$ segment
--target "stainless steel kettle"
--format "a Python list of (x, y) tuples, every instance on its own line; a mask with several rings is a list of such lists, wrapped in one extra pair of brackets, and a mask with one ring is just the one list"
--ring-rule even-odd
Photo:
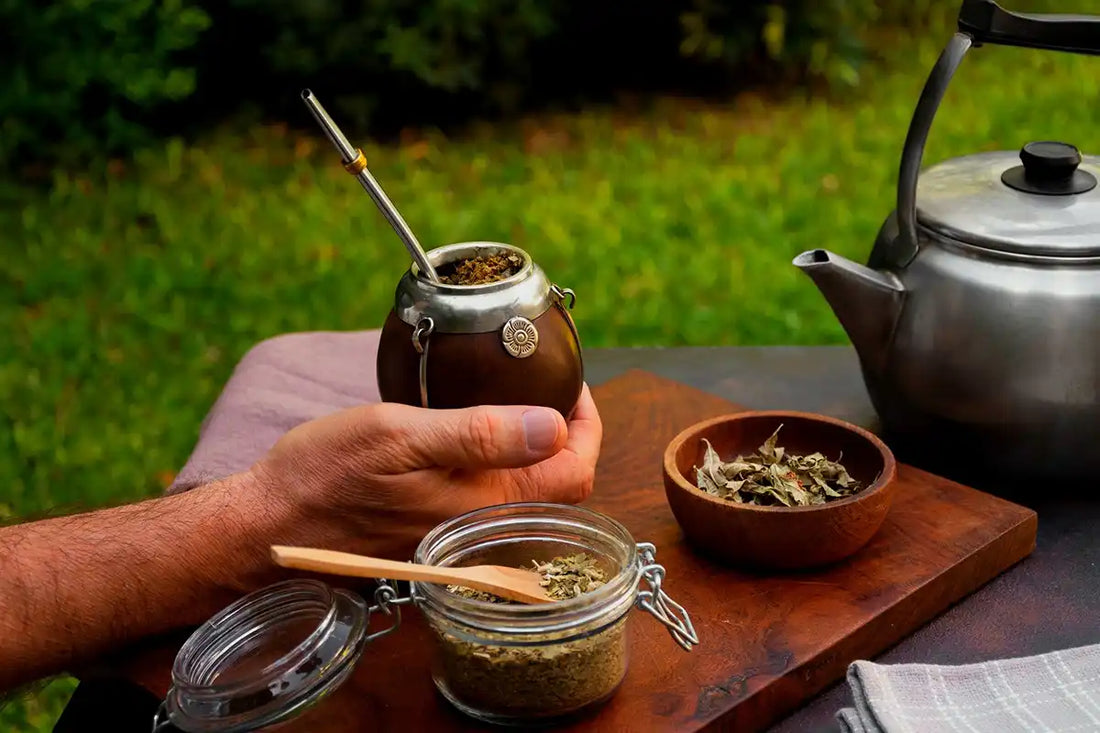
[(857, 350), (866, 386), (886, 434), (902, 444), (903, 458), (938, 467), (956, 465), (955, 456), (976, 470), (1025, 479), (1087, 476), (1100, 470), (1100, 196), (1100, 160), (1065, 142), (1031, 142), (1018, 151), (972, 154), (920, 170), (925, 141), (948, 84), (967, 52), (986, 43), (1100, 55), (1100, 17), (1011, 13), (990, 0), (964, 0), (957, 29), (932, 70), (916, 107), (902, 153), (896, 209), (881, 228), (866, 267), (823, 250), (804, 251), (793, 262), (816, 282)]

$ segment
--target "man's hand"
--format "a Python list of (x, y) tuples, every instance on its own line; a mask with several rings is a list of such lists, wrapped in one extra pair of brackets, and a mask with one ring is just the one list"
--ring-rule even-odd
[(579, 503), (590, 494), (602, 437), (602, 425), (587, 385), (568, 425), (556, 410), (538, 407), (487, 406), (456, 410), (428, 410), (389, 403), (352, 408), (302, 425), (285, 435), (250, 471), (266, 501), (286, 506), (299, 536), (285, 536), (284, 541), (407, 560), (422, 536), (440, 521), (474, 509), (496, 504), (529, 501)]
[(297, 544), (408, 559), (422, 536), (440, 521), (479, 507), (516, 501), (579, 502), (590, 493), (603, 430), (587, 386), (570, 423), (547, 408), (481, 407), (462, 410), (427, 410), (391, 404), (363, 406), (318, 419), (291, 430), (250, 470), (180, 494), (94, 512), (0, 528), (0, 691), (86, 662), (146, 636), (198, 624), (239, 595), (287, 575), (270, 560), (271, 544)]

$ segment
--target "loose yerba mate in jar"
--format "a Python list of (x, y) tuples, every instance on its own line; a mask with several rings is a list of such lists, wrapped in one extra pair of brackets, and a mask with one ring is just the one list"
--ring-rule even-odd
[[(442, 524), (426, 536), (415, 553), (416, 563), (455, 566), (488, 564), (521, 567), (581, 557), (580, 570), (594, 569), (597, 580), (588, 590), (549, 604), (520, 605), (466, 596), (449, 587), (417, 583), (412, 590), (434, 633), (433, 678), (437, 688), (452, 704), (469, 715), (489, 722), (525, 724), (579, 713), (610, 698), (624, 678), (628, 662), (627, 625), (631, 608), (639, 604), (665, 623), (676, 640), (688, 650), (697, 640), (687, 615), (660, 590), (661, 569), (653, 564), (654, 547), (636, 544), (626, 528), (609, 517), (579, 507), (525, 503), (480, 510)], [(641, 580), (651, 584), (648, 590), (639, 590)]]
[[(180, 731), (245, 731), (290, 721), (323, 700), (353, 673), (361, 652), (370, 640), (395, 631), (400, 625), (400, 605), (414, 605), (423, 613), (431, 630), (431, 674), (437, 690), (459, 711), (485, 722), (524, 726), (560, 722), (590, 712), (613, 695), (625, 677), (629, 661), (628, 625), (634, 606), (653, 614), (686, 651), (699, 642), (689, 617), (661, 588), (665, 570), (655, 563), (656, 547), (635, 541), (623, 525), (604, 515), (576, 506), (530, 503), (495, 506), (462, 515), (437, 526), (421, 542), (413, 558), (416, 563), (450, 566), (488, 564), (530, 568), (545, 578), (549, 595), (561, 599), (539, 604), (515, 604), (453, 586), (413, 582), (408, 597), (399, 597), (390, 583), (380, 583), (370, 606), (349, 590), (332, 591), (317, 581), (289, 581), (254, 593), (226, 609), (197, 630), (180, 651), (173, 673), (173, 687), (158, 716), (157, 726), (170, 724)], [(382, 610), (392, 621), (389, 627), (367, 634), (371, 615)], [(276, 662), (246, 671), (240, 660), (257, 655)], [(222, 690), (219, 679), (233, 680)], [(291, 678), (298, 684), (278, 687)], [(306, 670), (296, 660), (309, 660)], [(288, 634), (300, 640), (288, 644)]]

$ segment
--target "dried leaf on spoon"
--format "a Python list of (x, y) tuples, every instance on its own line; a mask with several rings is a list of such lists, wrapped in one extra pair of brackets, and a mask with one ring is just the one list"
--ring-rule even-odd
[(789, 454), (777, 443), (782, 424), (753, 455), (739, 456), (725, 463), (706, 439), (703, 467), (695, 466), (698, 489), (733, 502), (766, 506), (807, 506), (820, 504), (857, 493), (864, 486), (850, 476), (839, 460), (833, 462), (818, 452), (803, 456)]
[[(596, 559), (587, 553), (581, 552), (572, 555), (555, 557), (549, 561), (541, 563), (532, 559), (532, 567), (521, 568), (540, 575), (540, 585), (545, 588), (548, 596), (554, 600), (567, 600), (592, 591), (606, 583), (606, 574), (599, 566)], [(456, 585), (448, 585), (446, 590), (467, 598), (495, 603), (512, 603), (491, 593)]]

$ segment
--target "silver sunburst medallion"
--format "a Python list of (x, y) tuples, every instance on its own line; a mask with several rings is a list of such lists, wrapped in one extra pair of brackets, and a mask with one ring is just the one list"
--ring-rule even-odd
[(507, 321), (502, 329), (502, 342), (508, 353), (517, 358), (526, 358), (535, 352), (538, 344), (538, 331), (532, 322), (525, 318), (517, 316)]

